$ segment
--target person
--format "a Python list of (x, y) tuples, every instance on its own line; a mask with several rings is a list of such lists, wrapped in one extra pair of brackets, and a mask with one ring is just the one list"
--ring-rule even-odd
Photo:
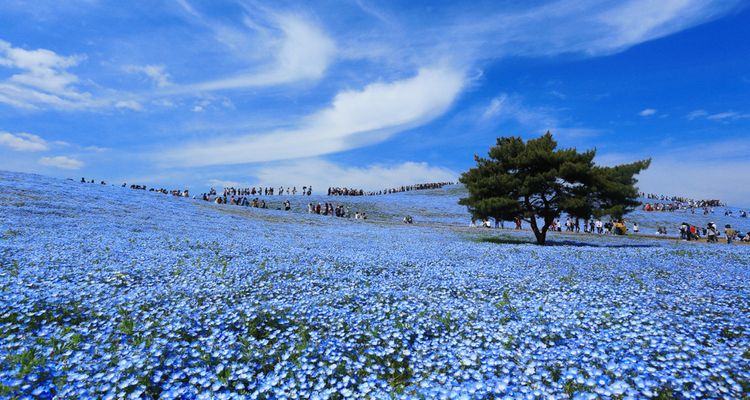
[(406, 215), (403, 220), (403, 222), (407, 224), (411, 224), (413, 223), (413, 219), (410, 215)]
[(639, 232), (639, 226), (637, 222), (634, 222), (633, 225), (633, 230), (634, 234), (638, 234)]
[(743, 242), (750, 242), (750, 231), (745, 234), (745, 236), (740, 240)]
[(708, 243), (712, 243), (717, 242), (717, 238), (716, 235), (717, 233), (715, 224), (711, 221), (707, 226), (706, 232), (707, 240)]
[(724, 232), (726, 236), (727, 240), (727, 244), (731, 244), (736, 235), (736, 230), (732, 228), (730, 224), (726, 224), (725, 227)]

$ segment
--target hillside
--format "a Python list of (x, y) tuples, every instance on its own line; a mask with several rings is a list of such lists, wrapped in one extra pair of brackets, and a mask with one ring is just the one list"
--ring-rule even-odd
[[(741, 397), (750, 387), (750, 246), (712, 245), (620, 237), (552, 236), (553, 246), (508, 243), (526, 240), (529, 233), (468, 228), (468, 214), (456, 204), (461, 188), (357, 198), (296, 197), (291, 212), (222, 205), (125, 188), (54, 179), (0, 171), (0, 397), (110, 398), (123, 394), (132, 398), (359, 397), (390, 398), (464, 396), (475, 398), (502, 396), (564, 397), (589, 394), (602, 397), (642, 396)], [(367, 211), (371, 218), (365, 221), (306, 214), (306, 203), (326, 200)], [(680, 214), (635, 213), (644, 229), (662, 218), (681, 218)], [(413, 215), (417, 223), (409, 226), (399, 222), (405, 213)]]

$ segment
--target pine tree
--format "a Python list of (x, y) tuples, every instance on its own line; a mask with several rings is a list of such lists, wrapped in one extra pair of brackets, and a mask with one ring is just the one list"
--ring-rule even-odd
[(587, 219), (594, 215), (598, 216), (609, 215), (618, 219), (638, 205), (638, 193), (635, 176), (650, 165), (650, 159), (612, 167), (596, 166), (593, 161), (596, 151), (592, 149), (579, 154), (575, 148), (559, 149), (551, 133), (547, 133), (541, 137), (524, 142), (520, 137), (502, 137), (497, 139), (497, 145), (489, 149), (489, 159), (475, 156), (476, 166), (463, 174), (459, 181), (469, 190), (469, 196), (460, 200), (460, 204), (466, 205), (475, 218), (493, 218), (499, 220), (510, 220), (520, 218), (530, 224), (538, 244), (545, 245), (546, 234), (553, 221), (563, 213), (575, 218)]

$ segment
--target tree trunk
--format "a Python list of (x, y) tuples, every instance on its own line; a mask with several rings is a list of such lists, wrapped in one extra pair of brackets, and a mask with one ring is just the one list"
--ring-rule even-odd
[(546, 241), (546, 233), (549, 226), (545, 225), (540, 232), (538, 225), (537, 226), (536, 216), (532, 216), (529, 221), (533, 232), (535, 235), (537, 242), (537, 244), (541, 245), (545, 245)]

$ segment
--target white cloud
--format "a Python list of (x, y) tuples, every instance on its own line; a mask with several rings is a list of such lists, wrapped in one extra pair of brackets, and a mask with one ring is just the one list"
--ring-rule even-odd
[[(302, 17), (295, 15), (282, 15), (273, 17), (281, 33), (281, 37), (267, 39), (270, 43), (278, 43), (275, 49), (274, 61), (269, 65), (259, 67), (252, 71), (224, 78), (188, 85), (176, 86), (166, 93), (188, 93), (276, 85), (308, 80), (318, 80), (323, 76), (334, 57), (336, 52), (336, 46), (332, 39), (324, 33), (321, 29)], [(212, 29), (217, 32), (226, 32), (214, 26)]]
[(156, 155), (157, 160), (173, 165), (192, 166), (259, 162), (312, 157), (364, 146), (383, 141), (395, 133), (424, 123), (444, 113), (453, 102), (464, 86), (464, 75), (456, 70), (445, 68), (424, 68), (415, 77), (388, 83), (373, 83), (360, 90), (351, 90), (338, 93), (329, 107), (311, 115), (296, 129), (191, 144)]
[[(650, 0), (604, 1), (583, 0), (574, 2), (559, 1), (518, 12), (491, 17), (481, 27), (496, 34), (495, 49), (491, 54), (511, 54), (552, 55), (566, 53), (582, 53), (590, 55), (605, 55), (621, 51), (638, 44), (668, 35), (719, 17), (735, 7), (739, 1), (671, 0), (654, 1)], [(546, 29), (535, 29), (542, 25)]]
[(705, 118), (714, 121), (724, 121), (731, 120), (746, 119), (750, 118), (750, 113), (740, 113), (732, 111), (722, 112), (710, 115)]
[(45, 151), (49, 149), (49, 143), (37, 135), (26, 133), (18, 133), (14, 134), (0, 130), (0, 145), (6, 146), (17, 151), (28, 151), (32, 152), (37, 151)]
[(686, 115), (687, 120), (694, 120), (700, 118), (704, 118), (711, 121), (726, 122), (730, 121), (734, 121), (744, 119), (750, 119), (750, 113), (744, 113), (733, 111), (728, 111), (716, 113), (710, 113), (702, 109), (693, 111)]
[(228, 98), (223, 96), (219, 96), (208, 94), (202, 94), (194, 103), (191, 109), (192, 112), (197, 113), (203, 112), (210, 109), (235, 109), (233, 102)]
[(119, 109), (129, 109), (135, 111), (141, 111), (143, 110), (143, 106), (137, 101), (133, 100), (122, 100), (114, 102), (115, 107)]
[[(750, 169), (750, 161), (745, 159), (736, 161), (716, 160), (709, 162), (701, 162), (699, 168), (686, 168), (684, 159), (680, 159), (679, 154), (669, 157), (655, 157), (649, 169), (641, 173), (639, 187), (646, 192), (679, 195), (694, 198), (705, 199), (709, 198), (722, 200), (733, 206), (750, 206), (750, 176), (744, 172)], [(681, 155), (686, 158), (694, 157), (696, 153), (685, 153)]]
[(502, 93), (492, 99), (483, 112), (481, 118), (485, 120), (503, 121), (504, 120), (514, 120), (520, 124), (535, 130), (545, 130), (550, 129), (558, 125), (558, 121), (552, 113), (547, 110), (540, 108), (535, 108), (526, 106), (520, 96)]
[(46, 166), (51, 167), (74, 170), (79, 169), (84, 166), (84, 163), (78, 160), (64, 156), (56, 156), (52, 157), (43, 157), (39, 159), (39, 164)]
[(90, 94), (79, 91), (74, 85), (79, 82), (79, 78), (67, 70), (77, 65), (84, 57), (78, 56), (61, 56), (52, 51), (46, 49), (26, 50), (21, 48), (13, 47), (10, 43), (0, 40), (0, 66), (21, 71), (12, 75), (7, 79), (0, 82), (0, 102), (8, 104), (15, 107), (33, 109), (48, 107), (66, 109), (86, 108), (96, 105)]
[(295, 186), (299, 188), (312, 185), (317, 194), (329, 187), (346, 187), (367, 190), (376, 190), (415, 183), (449, 181), (456, 181), (458, 174), (448, 169), (418, 162), (406, 162), (390, 165), (371, 165), (363, 167), (350, 167), (344, 166), (320, 159), (306, 159), (261, 166), (257, 171), (258, 185), (265, 186), (272, 186), (282, 184), (286, 186)]
[(703, 117), (709, 115), (707, 111), (700, 109), (699, 110), (695, 110), (686, 115), (686, 119), (692, 120)]
[[(688, 145), (659, 146), (654, 150), (643, 149), (641, 155), (631, 154), (603, 153), (597, 154), (596, 162), (606, 165), (620, 164), (651, 156), (653, 164), (639, 175), (639, 188), (644, 192), (683, 196), (701, 199), (713, 198), (725, 201), (734, 206), (750, 206), (750, 176), (745, 171), (750, 170), (750, 160), (746, 157), (750, 152), (750, 143), (740, 139)], [(685, 160), (696, 160), (700, 160), (694, 165), (686, 164)]]
[(662, 0), (658, 1), (644, 0), (637, 0), (626, 2), (621, 2), (616, 6), (597, 15), (596, 22), (609, 29), (608, 34), (595, 42), (591, 50), (623, 49), (642, 42), (665, 36), (701, 22), (715, 18), (733, 5), (731, 1), (726, 1), (723, 5), (719, 2), (696, 0)]
[(111, 149), (106, 147), (102, 147), (93, 145), (84, 147), (83, 146), (83, 150), (96, 153), (102, 153), (110, 151)]
[(145, 75), (149, 78), (155, 83), (157, 87), (162, 88), (167, 86), (171, 84), (170, 79), (170, 75), (166, 71), (166, 67), (163, 65), (129, 65), (122, 67), (126, 72), (133, 73), (141, 73)]
[(639, 112), (640, 117), (641, 116), (644, 117), (652, 116), (656, 114), (657, 110), (652, 108), (647, 108)]

